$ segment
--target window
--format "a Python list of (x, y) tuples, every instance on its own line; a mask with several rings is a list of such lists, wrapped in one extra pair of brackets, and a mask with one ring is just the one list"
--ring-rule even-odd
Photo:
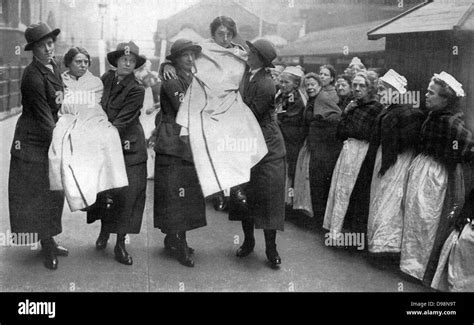
[(8, 23), (8, 6), (7, 0), (0, 0), (0, 25), (3, 25)]
[(27, 26), (28, 26), (31, 24), (31, 20), (30, 1), (28, 0), (22, 0), (21, 3), (21, 18), (20, 16), (21, 23)]

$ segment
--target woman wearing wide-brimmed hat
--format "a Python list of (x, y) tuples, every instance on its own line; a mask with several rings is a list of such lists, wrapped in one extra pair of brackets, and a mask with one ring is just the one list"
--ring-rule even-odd
[(134, 42), (119, 43), (116, 50), (107, 54), (107, 58), (110, 64), (116, 68), (105, 73), (102, 77), (104, 88), (101, 104), (113, 126), (117, 128), (121, 140), (128, 181), (128, 187), (103, 192), (99, 194), (96, 207), (88, 211), (88, 222), (92, 222), (97, 219), (101, 219), (102, 223), (101, 231), (95, 247), (99, 250), (105, 249), (110, 233), (117, 233), (117, 240), (114, 252), (116, 260), (123, 264), (129, 265), (133, 263), (132, 258), (125, 249), (125, 240), (126, 234), (136, 234), (140, 232), (146, 197), (147, 167), (147, 147), (143, 129), (139, 119), (140, 111), (143, 105), (145, 88), (135, 79), (134, 70), (142, 66), (147, 61), (144, 57), (139, 55), (139, 48)]
[[(229, 220), (242, 221), (242, 227), (244, 234), (244, 241), (241, 247), (236, 251), (236, 256), (241, 258), (249, 255), (254, 249), (255, 245), (254, 228), (263, 230), (265, 241), (265, 252), (269, 263), (272, 268), (277, 268), (281, 263), (281, 258), (277, 250), (276, 239), (277, 231), (284, 231), (285, 208), (286, 152), (284, 139), (277, 121), (274, 99), (276, 91), (274, 83), (270, 73), (266, 68), (274, 68), (272, 61), (278, 56), (272, 43), (263, 38), (252, 43), (247, 41), (249, 58), (248, 62), (249, 70), (244, 78), (241, 90), (244, 102), (252, 111), (260, 126), (268, 149), (268, 154), (252, 168), (249, 183), (237, 187), (242, 189), (246, 196), (247, 210), (243, 206), (238, 197), (230, 200), (229, 209)], [(242, 196), (242, 192), (234, 189), (231, 193), (236, 192)]]
[(186, 39), (178, 39), (171, 48), (171, 53), (167, 58), (176, 69), (177, 79), (170, 79), (162, 82), (160, 94), (161, 108), (161, 119), (157, 119), (156, 128), (157, 137), (155, 147), (156, 155), (155, 160), (154, 215), (154, 225), (166, 234), (165, 241), (165, 247), (169, 250), (177, 250), (177, 257), (181, 264), (190, 267), (194, 267), (194, 262), (190, 255), (193, 250), (187, 247), (186, 232), (190, 230), (206, 226), (205, 203), (194, 164), (189, 142), (181, 138), (179, 134), (181, 128), (176, 122), (176, 115), (187, 90), (193, 79), (193, 71), (195, 58), (201, 51), (201, 47)]
[(63, 84), (59, 69), (54, 60), (55, 41), (60, 31), (59, 29), (51, 30), (49, 26), (43, 23), (30, 25), (25, 32), (25, 37), (28, 43), (25, 47), (25, 51), (33, 51), (33, 62), (27, 66), (22, 77), (21, 88), (23, 111), (17, 123), (11, 149), (11, 160), (9, 178), (9, 209), (12, 234), (28, 233), (36, 235), (41, 242), (45, 258), (44, 263), (48, 269), (57, 269), (58, 265), (57, 255), (68, 255), (67, 250), (57, 245), (53, 238), (62, 232), (61, 219), (64, 201), (64, 194), (60, 191), (50, 191), (48, 175), (48, 149), (50, 145), (54, 128), (58, 119), (58, 112), (61, 106), (61, 101), (57, 99), (57, 95), (63, 93)]

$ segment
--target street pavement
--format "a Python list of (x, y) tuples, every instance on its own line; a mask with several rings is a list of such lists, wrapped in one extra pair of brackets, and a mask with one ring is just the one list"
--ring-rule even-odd
[[(46, 269), (43, 265), (40, 251), (25, 247), (0, 246), (0, 292), (194, 292), (289, 292), (423, 292), (429, 290), (401, 273), (395, 265), (384, 269), (370, 264), (364, 253), (325, 246), (323, 231), (303, 225), (312, 223), (299, 217), (286, 222), (284, 232), (279, 232), (277, 238), (278, 249), (283, 261), (280, 270), (272, 270), (266, 262), (263, 233), (260, 229), (256, 231), (256, 247), (254, 253), (243, 259), (236, 258), (235, 253), (243, 238), (240, 223), (229, 221), (225, 213), (215, 211), (211, 204), (207, 205), (207, 226), (188, 233), (188, 244), (196, 250), (194, 257), (195, 268), (184, 267), (171, 255), (164, 250), (163, 244), (164, 234), (153, 227), (153, 181), (149, 180), (147, 190), (147, 197), (141, 233), (129, 236), (128, 252), (133, 256), (134, 263), (131, 267), (120, 264), (114, 260), (113, 250), (116, 235), (111, 236), (107, 250), (95, 251), (95, 243), (100, 227), (98, 222), (88, 226), (84, 212), (71, 213), (66, 202), (63, 217), (63, 233), (56, 237), (58, 242), (70, 250), (69, 257), (59, 257), (59, 269), (54, 271)], [(18, 115), (0, 122), (0, 194), (0, 233), (4, 236), (9, 232), (8, 191), (9, 150)]]

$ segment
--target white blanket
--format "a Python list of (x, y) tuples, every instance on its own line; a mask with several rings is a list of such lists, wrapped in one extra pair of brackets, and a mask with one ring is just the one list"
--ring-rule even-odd
[(196, 70), (195, 77), (186, 94), (177, 116), (177, 123), (183, 127), (181, 136), (188, 135), (199, 180), (205, 197), (246, 182), (250, 181), (250, 169), (258, 163), (268, 152), (266, 144), (260, 126), (253, 113), (243, 102), (239, 89), (246, 67), (247, 53), (237, 48), (225, 49), (211, 40), (202, 43), (202, 52), (196, 61)]
[(102, 95), (103, 89), (102, 81), (88, 72), (77, 80), (66, 72), (62, 75), (66, 88), (59, 119), (54, 130), (52, 142), (49, 151), (49, 174), (51, 190), (64, 190), (71, 211), (83, 209), (95, 203), (97, 193), (110, 189), (128, 186), (128, 182), (120, 138), (117, 129), (113, 127), (99, 103)]

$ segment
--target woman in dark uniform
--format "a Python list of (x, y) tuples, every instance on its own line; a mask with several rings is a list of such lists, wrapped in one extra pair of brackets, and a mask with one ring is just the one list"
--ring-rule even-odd
[(194, 77), (192, 71), (196, 57), (201, 51), (201, 47), (188, 40), (179, 39), (172, 46), (171, 53), (167, 58), (176, 69), (177, 79), (170, 79), (162, 82), (160, 95), (161, 107), (161, 120), (157, 118), (157, 140), (154, 148), (156, 152), (155, 167), (154, 226), (166, 234), (164, 246), (170, 250), (177, 249), (177, 256), (180, 263), (189, 267), (194, 267), (194, 262), (190, 255), (192, 249), (188, 248), (186, 240), (186, 231), (206, 226), (205, 202), (193, 162), (191, 149), (188, 141), (184, 140), (179, 136), (181, 128), (176, 122), (176, 116), (185, 94)]
[(133, 264), (132, 258), (125, 249), (125, 238), (128, 233), (136, 234), (140, 232), (146, 197), (147, 167), (147, 150), (144, 132), (139, 120), (140, 111), (143, 105), (145, 89), (137, 81), (133, 72), (144, 64), (146, 59), (139, 55), (139, 48), (134, 42), (118, 44), (116, 51), (107, 54), (108, 62), (117, 69), (106, 72), (101, 78), (104, 85), (104, 91), (101, 102), (102, 107), (107, 114), (109, 120), (118, 131), (121, 139), (129, 186), (124, 188), (111, 190), (99, 193), (96, 206), (88, 211), (88, 222), (90, 223), (98, 219), (102, 220), (101, 231), (95, 247), (99, 250), (105, 249), (110, 233), (117, 233), (117, 240), (114, 252), (116, 260), (123, 264), (129, 265)]
[(25, 32), (25, 37), (28, 43), (24, 51), (33, 51), (33, 61), (25, 70), (22, 78), (21, 89), (23, 111), (17, 123), (11, 150), (11, 160), (9, 178), (9, 209), (12, 234), (32, 234), (41, 241), (45, 258), (44, 263), (48, 269), (57, 269), (58, 265), (57, 255), (67, 256), (69, 251), (57, 245), (53, 237), (61, 233), (62, 229), (61, 219), (64, 201), (64, 193), (60, 191), (49, 191), (48, 151), (52, 138), (53, 130), (58, 119), (58, 112), (61, 106), (61, 102), (56, 100), (63, 91), (63, 85), (59, 69), (54, 61), (54, 53), (56, 37), (60, 33), (59, 29), (52, 30), (45, 24), (41, 23), (29, 26)]
[[(275, 86), (270, 73), (264, 68), (273, 67), (272, 61), (277, 57), (273, 44), (263, 39), (251, 43), (246, 42), (250, 49), (248, 63), (250, 70), (243, 82), (243, 99), (246, 105), (251, 109), (259, 123), (267, 145), (268, 151), (267, 155), (255, 166), (251, 170), (250, 182), (242, 186), (247, 197), (248, 210), (242, 209), (242, 200), (236, 199), (231, 199), (229, 205), (229, 220), (242, 220), (242, 226), (245, 237), (243, 244), (236, 252), (237, 257), (245, 257), (253, 251), (255, 244), (254, 227), (264, 231), (267, 258), (272, 268), (276, 268), (282, 262), (276, 247), (276, 238), (277, 230), (284, 231), (285, 207), (285, 178), (286, 166), (285, 157), (286, 153), (284, 140), (277, 121), (274, 103), (275, 93)], [(241, 191), (233, 189), (232, 193)]]

